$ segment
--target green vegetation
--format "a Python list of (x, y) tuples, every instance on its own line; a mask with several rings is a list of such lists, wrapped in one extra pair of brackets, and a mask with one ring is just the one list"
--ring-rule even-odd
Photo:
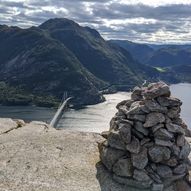
[(45, 107), (53, 107), (57, 106), (59, 102), (55, 97), (51, 96), (42, 96), (44, 97), (39, 96), (35, 96), (31, 94), (27, 93), (23, 90), (18, 87), (12, 87), (5, 83), (6, 82), (1, 81), (0, 84), (0, 104), (5, 105), (12, 105), (16, 106), (17, 105), (24, 106), (29, 105), (33, 105)]
[(138, 84), (142, 83), (144, 79), (155, 79), (158, 75), (158, 71), (152, 67), (141, 64), (134, 60), (128, 52), (123, 49), (104, 40), (96, 30), (86, 27), (82, 27), (70, 20), (66, 19), (50, 19), (38, 27), (32, 27), (28, 29), (21, 29), (17, 27), (0, 26), (0, 64), (1, 68), (0, 75), (0, 81), (5, 81), (7, 85), (5, 89), (8, 93), (5, 99), (2, 95), (1, 103), (6, 104), (20, 105), (35, 104), (41, 106), (53, 106), (61, 99), (64, 92), (68, 92), (68, 95), (74, 97), (73, 101), (75, 105), (80, 105), (95, 104), (105, 100), (99, 91), (112, 87), (117, 90), (128, 90)]
[(163, 73), (167, 71), (166, 70), (165, 68), (158, 67), (154, 67), (156, 70)]

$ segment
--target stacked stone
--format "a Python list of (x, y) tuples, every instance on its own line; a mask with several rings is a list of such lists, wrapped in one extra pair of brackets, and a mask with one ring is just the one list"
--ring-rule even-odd
[(180, 117), (180, 107), (182, 103), (179, 99), (171, 97), (169, 86), (162, 82), (149, 84), (147, 87), (140, 88), (136, 87), (133, 92), (130, 100), (123, 101), (117, 105), (118, 112), (116, 114), (112, 119), (110, 123), (110, 130), (101, 134), (107, 139), (99, 145), (100, 155), (101, 161), (112, 174), (114, 179), (119, 183), (124, 184), (142, 189), (150, 189), (154, 191), (161, 191), (170, 186), (177, 180), (186, 178), (188, 174), (188, 165), (189, 163), (188, 156), (190, 152), (190, 146), (185, 137), (185, 130), (186, 126)]

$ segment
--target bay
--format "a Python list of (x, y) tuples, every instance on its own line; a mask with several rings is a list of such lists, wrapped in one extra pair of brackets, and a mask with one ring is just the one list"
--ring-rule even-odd
[[(117, 92), (119, 93), (105, 95), (106, 101), (102, 103), (85, 107), (85, 108), (77, 110), (70, 109), (66, 112), (58, 125), (58, 128), (73, 130), (77, 130), (87, 132), (96, 132), (100, 133), (101, 132), (109, 129), (109, 123), (111, 119), (117, 111), (115, 107), (120, 101), (130, 98), (130, 92)], [(43, 121), (49, 123), (57, 110), (50, 108), (46, 108), (31, 106), (0, 106), (0, 117), (8, 117), (16, 119), (22, 119), (28, 122), (33, 120), (38, 121)], [(182, 100), (183, 102), (181, 115), (187, 125), (191, 128), (191, 84), (187, 83), (181, 83), (179, 84), (171, 85), (170, 88), (171, 88), (172, 96), (176, 97)]]

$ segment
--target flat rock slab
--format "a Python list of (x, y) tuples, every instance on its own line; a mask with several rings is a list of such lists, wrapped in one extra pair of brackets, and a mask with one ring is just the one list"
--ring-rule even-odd
[(9, 118), (0, 118), (0, 134), (6, 133), (11, 130), (17, 128), (18, 124), (16, 122)]
[(13, 129), (6, 133), (0, 135), (0, 191), (69, 191), (140, 191), (140, 189), (131, 188), (124, 185), (120, 185), (114, 181), (109, 173), (99, 161), (98, 143), (104, 140), (99, 134), (93, 133), (86, 133), (60, 130), (56, 130), (42, 123), (31, 123), (19, 128)]

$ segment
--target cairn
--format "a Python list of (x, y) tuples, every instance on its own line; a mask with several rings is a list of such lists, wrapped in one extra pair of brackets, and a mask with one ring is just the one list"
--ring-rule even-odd
[(100, 157), (103, 164), (112, 174), (114, 180), (121, 184), (139, 188), (139, 190), (145, 189), (149, 189), (153, 191), (162, 191), (166, 188), (173, 185), (174, 182), (181, 179), (187, 179), (188, 173), (188, 167), (189, 161), (188, 156), (190, 152), (190, 146), (185, 137), (185, 130), (186, 126), (180, 117), (181, 108), (182, 103), (179, 99), (171, 97), (169, 86), (162, 82), (150, 84), (146, 87), (141, 88), (137, 87), (133, 90), (130, 100), (123, 101), (117, 105), (118, 112), (116, 114), (112, 119), (110, 123), (110, 130), (101, 134), (107, 139), (99, 145)]

